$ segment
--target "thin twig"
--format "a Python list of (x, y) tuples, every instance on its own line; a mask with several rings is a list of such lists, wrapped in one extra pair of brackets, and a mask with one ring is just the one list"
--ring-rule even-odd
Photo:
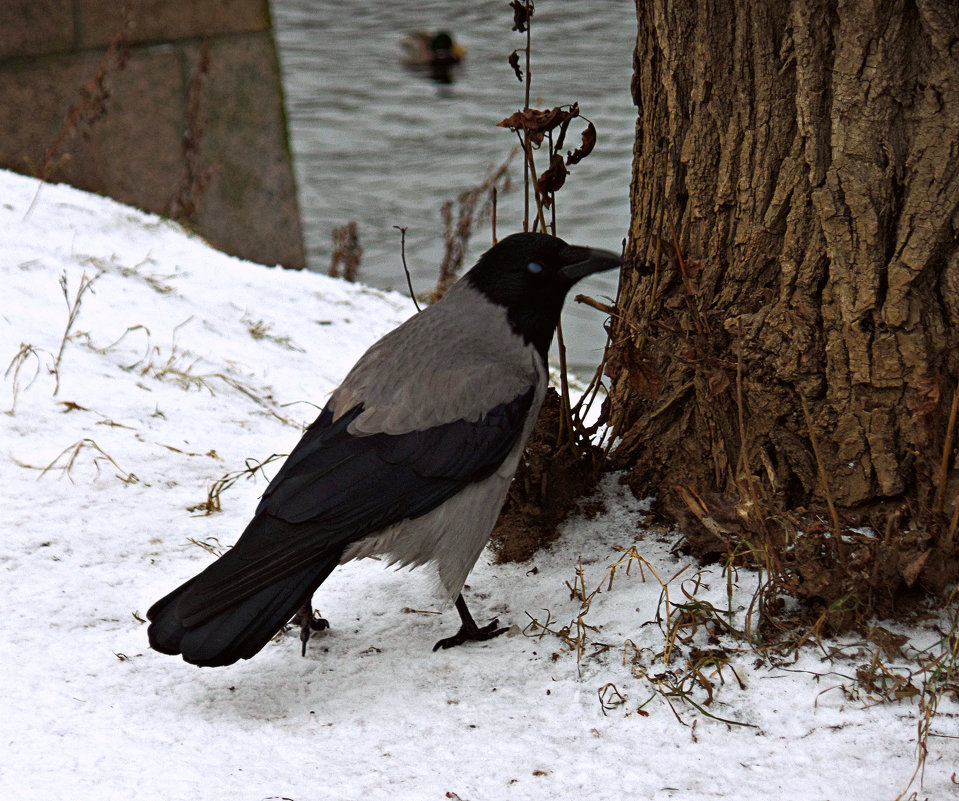
[(956, 533), (959, 528), (959, 497), (957, 497), (954, 504), (953, 512), (947, 534), (941, 544), (944, 552), (948, 554), (952, 551), (955, 541), (955, 537)]
[(760, 510), (760, 501), (755, 487), (754, 478), (749, 461), (748, 450), (748, 443), (744, 415), (744, 407), (742, 385), (742, 372), (743, 338), (741, 321), (737, 321), (738, 335), (738, 343), (736, 381), (736, 393), (741, 460), (752, 505), (752, 511), (760, 525), (765, 529), (765, 525)]
[[(525, 162), (528, 168), (528, 172), (524, 169), (524, 179), (527, 183), (532, 185), (534, 192), (534, 200), (536, 204), (536, 217), (533, 228), (535, 231), (537, 223), (544, 233), (547, 228), (543, 208), (542, 199), (538, 190), (538, 185), (539, 181), (535, 167), (532, 144), (529, 140), (528, 130), (524, 127), (524, 133), (521, 139), (524, 145), (525, 151)], [(528, 221), (524, 220), (524, 227)]]
[(957, 417), (959, 413), (959, 383), (954, 391), (940, 465), (938, 485), (933, 508), (935, 513), (942, 514), (944, 507), (946, 486)]
[[(555, 192), (549, 192), (549, 206), (551, 214), (550, 228), (550, 232), (553, 236), (557, 236), (556, 225), (556, 213)], [(554, 146), (552, 130), (547, 132), (548, 146), (549, 164), (552, 164), (554, 153)]]
[(525, 61), (525, 99), (524, 110), (529, 109), (530, 97), (530, 68), (531, 46), (531, 30), (532, 4), (529, 0), (525, 0), (526, 14), (526, 36)]
[(591, 379), (585, 390), (571, 411), (577, 420), (582, 424), (588, 416), (602, 386), (602, 378), (608, 357), (608, 351), (604, 349), (604, 354)]
[[(526, 14), (526, 36), (524, 85), (525, 83), (524, 111), (528, 110), (530, 106), (531, 76), (530, 71), (531, 47), (531, 0), (525, 0)], [(522, 141), (524, 156), (524, 231), (529, 231), (529, 197), (530, 183), (529, 176), (530, 140), (528, 130), (524, 130)]]
[(586, 295), (579, 294), (574, 297), (574, 302), (582, 304), (590, 307), (610, 316), (616, 316), (617, 312), (617, 306), (606, 304)]
[(709, 331), (709, 326), (701, 315), (698, 306), (698, 297), (693, 288), (688, 275), (678, 240), (678, 236), (674, 225), (672, 219), (670, 219), (670, 224), (673, 242), (679, 267), (682, 282), (686, 291), (686, 298), (687, 304), (692, 314), (698, 333), (702, 334)]
[(401, 232), (401, 257), (403, 266), (405, 273), (410, 296), (418, 312), (421, 310), (416, 298), (413, 287), (410, 272), (407, 265), (405, 254), (405, 234), (408, 228), (395, 225), (392, 226)]
[(841, 560), (845, 562), (847, 558), (845, 545), (842, 540), (840, 522), (831, 495), (828, 477), (814, 431), (812, 420), (805, 397), (800, 393), (800, 400), (818, 469), (820, 481), (832, 521), (833, 531), (836, 538), (838, 552)]
[(560, 448), (565, 444), (575, 447), (574, 429), (571, 411), (571, 404), (569, 392), (569, 384), (567, 368), (566, 349), (563, 336), (561, 319), (557, 325), (557, 342), (560, 364), (561, 400), (561, 413), (557, 444)]

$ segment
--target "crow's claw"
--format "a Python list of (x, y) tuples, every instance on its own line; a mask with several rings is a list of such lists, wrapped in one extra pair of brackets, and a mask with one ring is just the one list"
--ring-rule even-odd
[(439, 640), (433, 647), (434, 652), (441, 648), (448, 649), (472, 641), (485, 641), (496, 637), (506, 632), (508, 628), (498, 628), (499, 623), (497, 619), (482, 627), (477, 626), (470, 613), (461, 594), (457, 598), (455, 604), (457, 610), (460, 615), (462, 623), (460, 629), (455, 635)]
[(302, 606), (290, 621), (290, 625), (296, 626), (300, 627), (301, 655), (305, 657), (307, 644), (314, 631), (321, 631), (329, 628), (329, 622), (324, 618), (315, 615), (309, 603)]
[(495, 619), (485, 626), (479, 627), (474, 624), (472, 628), (463, 625), (455, 635), (439, 640), (433, 647), (434, 652), (440, 649), (448, 649), (472, 641), (483, 641), (495, 638), (508, 631), (507, 627), (498, 628), (499, 620)]

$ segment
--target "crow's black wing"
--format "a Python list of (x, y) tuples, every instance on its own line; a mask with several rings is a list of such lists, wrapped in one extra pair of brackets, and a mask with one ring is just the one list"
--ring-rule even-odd
[(265, 492), (255, 516), (235, 546), (202, 573), (178, 602), (178, 614), (185, 619), (199, 620), (253, 594), (310, 564), (341, 554), (348, 545), (394, 523), (425, 515), (468, 485), (492, 476), (519, 440), (536, 392), (534, 388), (496, 407), (476, 422), (461, 420), (410, 433), (353, 436), (347, 427), (363, 410), (358, 406), (335, 421), (328, 407), (309, 428)]
[(291, 523), (312, 521), (332, 530), (358, 525), (370, 532), (391, 523), (426, 513), (466, 485), (492, 475), (519, 440), (535, 391), (531, 387), (527, 392), (492, 409), (477, 422), (459, 420), (422, 430), (396, 435), (382, 433), (359, 436), (350, 435), (347, 427), (363, 411), (360, 405), (334, 421), (328, 407), (309, 428), (264, 493), (256, 514), (267, 513)]

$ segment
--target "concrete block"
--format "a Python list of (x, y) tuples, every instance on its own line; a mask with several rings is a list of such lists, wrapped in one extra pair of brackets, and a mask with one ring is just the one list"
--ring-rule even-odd
[[(138, 207), (182, 220), (223, 251), (259, 262), (300, 268), (306, 265), (282, 97), (282, 89), (267, 0), (133, 0), (136, 18), (122, 51), (108, 55), (107, 46), (123, 25), (123, 1), (113, 0), (0, 0), (0, 166), (101, 193)], [(198, 69), (201, 53), (206, 53), (206, 69)]]
[(69, 126), (70, 111), (82, 102), (84, 88), (96, 73), (103, 54), (87, 53), (31, 62), (0, 71), (0, 106), (6, 110), (6, 133), (0, 139), (0, 166), (37, 175), (49, 148), (60, 138), (60, 145), (52, 156), (49, 180), (69, 183), (82, 189), (107, 194), (123, 202), (151, 211), (165, 213), (183, 172), (180, 143), (183, 129), (183, 92), (179, 57), (173, 48), (167, 46), (138, 51), (122, 69), (107, 69), (102, 86), (109, 93), (98, 114), (93, 103), (75, 126)]
[(0, 60), (13, 57), (64, 51), (71, 49), (74, 44), (74, 21), (72, 0), (1, 0), (0, 5)]
[[(200, 199), (195, 219), (196, 225), (213, 244), (256, 261), (301, 267), (305, 265), (298, 205), (281, 96), (279, 68), (269, 33), (210, 43), (210, 70), (204, 81), (199, 108), (206, 127), (199, 146), (199, 162), (211, 171), (210, 186)], [(198, 53), (200, 46), (190, 46)]]
[[(168, 42), (185, 39), (219, 36), (225, 34), (268, 31), (271, 27), (268, 0), (133, 0), (133, 23), (127, 37), (129, 43)], [(106, 47), (122, 26), (124, 0), (79, 0), (78, 17), (79, 45), (85, 48)]]

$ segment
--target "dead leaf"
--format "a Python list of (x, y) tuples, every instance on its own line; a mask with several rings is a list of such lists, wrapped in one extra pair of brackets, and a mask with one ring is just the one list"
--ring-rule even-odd
[(924, 551), (910, 560), (905, 566), (900, 568), (900, 573), (907, 586), (911, 587), (917, 579), (929, 556), (930, 551)]
[(559, 133), (553, 148), (554, 152), (558, 152), (562, 149), (565, 139), (566, 134), (570, 121), (574, 116), (578, 116), (578, 103), (574, 103), (570, 110), (577, 112), (573, 114), (561, 124)]
[(508, 62), (519, 81), (523, 82), (523, 73), (519, 63), (519, 50), (514, 50), (509, 57)]
[(867, 635), (867, 639), (871, 642), (880, 647), (888, 660), (901, 658), (903, 655), (901, 648), (909, 642), (909, 638), (903, 635), (897, 634), (881, 626), (876, 626), (871, 628)]
[(638, 394), (642, 398), (653, 401), (658, 399), (662, 393), (663, 377), (651, 360), (639, 356), (631, 350), (627, 352), (628, 372), (627, 376), (630, 385)]
[(568, 153), (566, 162), (567, 166), (576, 164), (591, 153), (596, 143), (596, 130), (592, 122), (588, 122), (588, 124), (582, 135), (582, 142), (581, 146), (571, 153)]
[(578, 105), (574, 104), (568, 108), (558, 106), (548, 110), (530, 109), (518, 111), (509, 117), (498, 123), (498, 127), (505, 127), (515, 131), (521, 130), (526, 132), (531, 142), (537, 146), (541, 144), (547, 133), (571, 119), (579, 115)]
[(550, 165), (539, 178), (537, 187), (540, 194), (543, 198), (543, 205), (548, 209), (552, 204), (552, 199), (551, 194), (559, 190), (564, 184), (568, 172), (562, 156), (558, 153), (554, 153)]
[(729, 378), (725, 371), (717, 370), (710, 375), (708, 381), (709, 398), (714, 399), (727, 389), (730, 385)]
[(514, 17), (514, 21), (512, 30), (522, 33), (526, 32), (528, 26), (534, 10), (534, 6), (532, 0), (525, 2), (522, 0), (512, 0), (509, 5), (513, 9)]

